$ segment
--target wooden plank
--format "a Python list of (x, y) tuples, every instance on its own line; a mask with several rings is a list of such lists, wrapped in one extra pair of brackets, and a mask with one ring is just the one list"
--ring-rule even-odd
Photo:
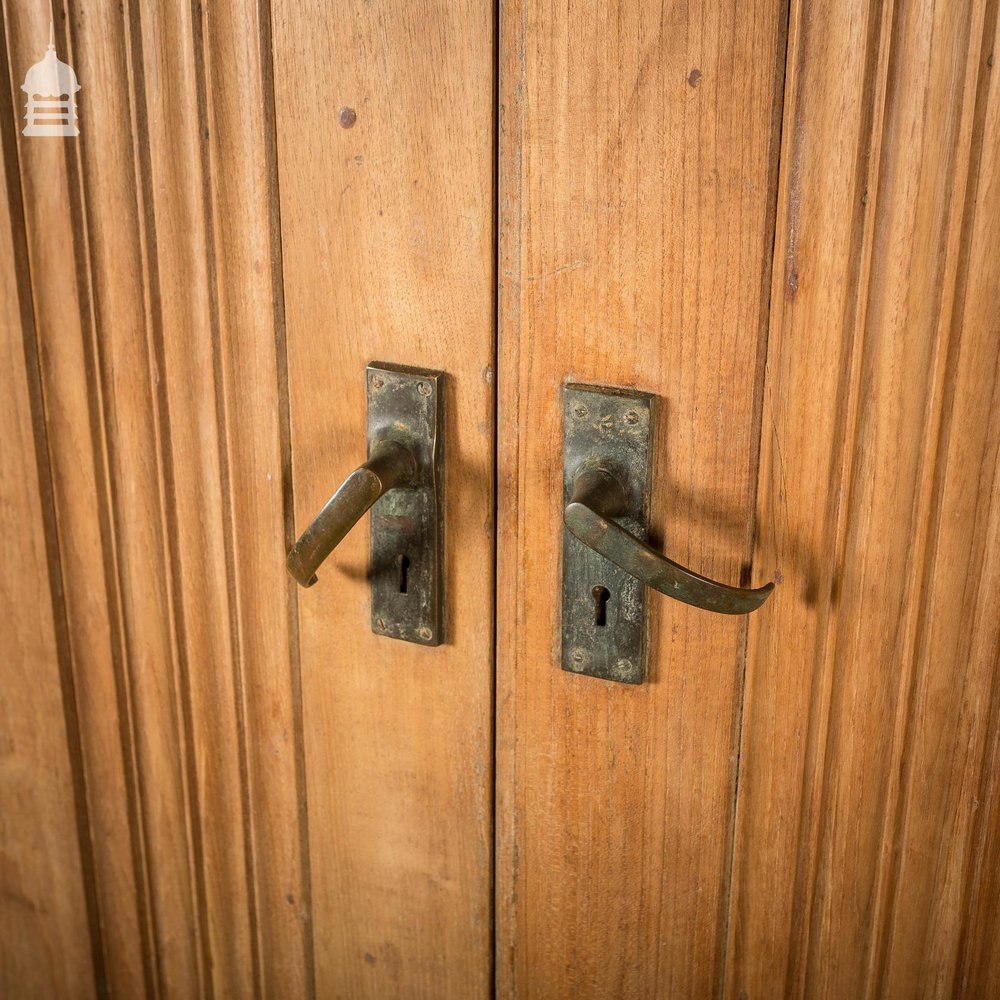
[[(720, 579), (740, 580), (752, 540), (762, 347), (769, 282), (773, 180), (784, 41), (781, 3), (693, 4), (668, 8), (637, 1), (611, 5), (526, 4), (510, 0), (501, 7), (501, 272), (498, 671), (498, 971), (501, 996), (714, 996), (721, 985), (745, 625), (653, 596), (651, 676), (643, 687), (630, 688), (561, 672), (559, 656), (561, 493), (560, 389), (563, 381), (633, 386), (660, 396), (653, 532), (673, 557)], [(762, 583), (774, 566), (761, 561), (751, 575)]]
[[(921, 576), (912, 681), (898, 761), (900, 788), (892, 840), (898, 846), (888, 867), (878, 980), (871, 988), (874, 995), (989, 996), (1000, 990), (1000, 911), (996, 889), (1000, 873), (995, 824), (998, 809), (1000, 669), (1000, 330), (995, 313), (1000, 290), (1000, 262), (995, 251), (1000, 230), (1000, 94), (988, 65), (998, 44), (997, 5), (960, 10), (949, 4), (938, 16), (968, 34), (959, 34), (953, 50), (967, 81), (962, 106), (974, 108), (971, 138), (957, 148), (954, 174), (967, 176), (953, 305), (943, 303), (941, 321), (948, 329), (941, 422), (935, 457), (927, 555)], [(930, 105), (933, 124), (942, 129), (953, 101)], [(934, 45), (947, 58), (947, 35), (937, 31)]]
[[(217, 400), (218, 323), (211, 206), (208, 200), (204, 125), (204, 71), (201, 24), (190, 5), (137, 5), (132, 9), (130, 63), (134, 102), (138, 199), (143, 216), (143, 258), (137, 274), (147, 285), (150, 376), (159, 369), (163, 379), (147, 378), (151, 395), (139, 405), (154, 421), (151, 441), (161, 482), (144, 499), (158, 514), (156, 528), (164, 554), (163, 602), (171, 617), (172, 648), (160, 668), (175, 704), (157, 720), (178, 763), (184, 840), (176, 846), (178, 867), (192, 880), (188, 935), (196, 952), (179, 956), (163, 955), (168, 990), (222, 990), (252, 996), (258, 969), (253, 950), (244, 815), (243, 763), (237, 687), (233, 677), (237, 652), (232, 628), (226, 470), (221, 453), (225, 446), (226, 424)], [(159, 760), (143, 760), (144, 777), (164, 766)]]
[[(0, 755), (0, 994), (7, 996), (95, 996), (94, 951), (100, 944), (94, 916), (90, 833), (83, 787), (75, 699), (67, 653), (65, 618), (51, 505), (47, 444), (41, 417), (42, 408), (16, 146), (8, 128), (15, 115), (6, 86), (0, 98), (0, 113), (5, 123), (0, 164), (0, 456), (0, 605), (4, 613), (0, 718), (3, 746)], [(8, 77), (6, 41), (0, 44), (0, 76)]]
[[(302, 754), (291, 592), (283, 570), (287, 515), (283, 482), (289, 464), (280, 352), (280, 276), (270, 80), (269, 22), (253, 4), (232, 2), (209, 18), (203, 8), (125, 6), (96, 17), (75, 5), (68, 29), (57, 13), (56, 46), (82, 79), (80, 141), (21, 143), (21, 160), (54, 487), (73, 676), (77, 685), (89, 810), (93, 821), (100, 988), (122, 995), (308, 995), (310, 975)], [(20, 67), (37, 60), (48, 37), (47, 18), (19, 8), (4, 11)]]
[(760, 472), (758, 549), (783, 577), (767, 611), (750, 624), (726, 993), (801, 995), (804, 942), (812, 892), (819, 790), (831, 676), (824, 665), (838, 595), (842, 485), (846, 467), (844, 427), (855, 404), (861, 274), (872, 256), (869, 210), (877, 176), (877, 150), (871, 147), (880, 127), (892, 11), (868, 4), (846, 19), (838, 3), (793, 7), (790, 21), (777, 232)]
[(793, 5), (790, 24), (777, 232), (759, 489), (760, 521), (758, 547), (790, 583), (779, 587), (770, 607), (750, 628), (727, 977), (728, 993), (800, 992), (811, 897), (826, 720), (829, 714), (831, 672), (824, 668), (838, 595), (844, 477), (849, 466), (844, 436), (857, 395), (858, 326), (863, 322), (861, 284), (871, 259), (870, 205), (876, 190), (878, 149), (872, 149), (880, 130), (892, 11), (868, 4), (848, 19), (837, 2), (814, 6)]
[(142, 7), (142, 49), (150, 155), (148, 181), (156, 240), (156, 275), (169, 447), (165, 460), (170, 492), (167, 519), (183, 669), (183, 704), (197, 797), (192, 835), (197, 858), (204, 955), (216, 991), (305, 995), (309, 981), (307, 874), (303, 854), (304, 793), (296, 668), (289, 638), (291, 589), (283, 572), (286, 515), (282, 489), (284, 409), (277, 330), (281, 321), (270, 81), (269, 25), (251, 4), (229, 3), (208, 15), (188, 8)]
[[(173, 382), (163, 355), (169, 324), (162, 293), (172, 291), (157, 262), (160, 250), (170, 262), (170, 233), (158, 243), (151, 171), (158, 136), (151, 134), (143, 82), (160, 69), (145, 38), (139, 5), (127, 5), (106, 18), (76, 20), (72, 26), (72, 56), (79, 74), (102, 99), (81, 104), (81, 141), (66, 150), (71, 176), (69, 210), (73, 234), (87, 362), (69, 381), (86, 401), (93, 451), (97, 457), (98, 498), (63, 496), (64, 507), (103, 512), (101, 560), (93, 567), (77, 567), (67, 581), (74, 590), (108, 591), (115, 650), (101, 658), (97, 670), (115, 669), (127, 772), (132, 850), (140, 892), (108, 899), (109, 912), (140, 909), (146, 990), (161, 996), (201, 996), (206, 984), (205, 921), (195, 803), (196, 783), (190, 739), (184, 620), (176, 583), (176, 526), (169, 521), (174, 502), (168, 386)], [(52, 434), (64, 465), (72, 461), (69, 436)], [(50, 397), (56, 400), (64, 390), (53, 369)], [(175, 52), (184, 52), (175, 37)]]
[[(39, 374), (49, 452), (69, 648), (76, 697), (93, 848), (103, 985), (125, 995), (139, 995), (153, 984), (145, 946), (150, 928), (134, 792), (136, 776), (129, 734), (128, 705), (120, 666), (121, 632), (119, 597), (109, 565), (110, 512), (106, 489), (106, 455), (100, 430), (102, 418), (91, 326), (87, 317), (86, 250), (80, 243), (77, 148), (61, 142), (23, 139), (18, 128), (16, 136), (24, 209), (25, 237), (39, 355)], [(48, 11), (36, 6), (4, 4), (4, 14), (13, 106), (20, 107), (23, 71), (42, 56), (49, 34)], [(115, 129), (104, 148), (112, 164), (129, 134)], [(57, 48), (71, 60), (62, 12), (58, 11)], [(93, 79), (88, 67), (75, 60), (82, 78)], [(112, 89), (104, 104), (109, 113), (116, 92)], [(128, 236), (128, 217), (121, 220), (123, 241)]]
[[(997, 331), (975, 326), (958, 340), (957, 293), (976, 264), (963, 229), (970, 164), (982, 142), (974, 127), (985, 4), (926, 3), (873, 5), (846, 19), (841, 4), (793, 5), (764, 423), (757, 560), (775, 564), (785, 578), (771, 609), (751, 623), (727, 984), (729, 993), (825, 996), (952, 995), (962, 920), (961, 893), (975, 809), (970, 791), (980, 782), (996, 640), (995, 617), (966, 603), (988, 577), (980, 528), (990, 501), (996, 428), (964, 426), (996, 380)], [(970, 350), (982, 370), (991, 350), (995, 368), (960, 396), (958, 358)], [(954, 471), (948, 452), (964, 440), (980, 462), (976, 471)], [(957, 473), (956, 494), (943, 484)]]
[[(148, 532), (150, 547), (161, 551), (157, 602), (144, 603), (148, 587), (126, 573), (122, 583), (126, 628), (147, 637), (161, 627), (168, 640), (134, 684), (135, 711), (147, 719), (137, 751), (141, 782), (173, 795), (141, 802), (145, 852), (151, 860), (152, 925), (160, 936), (148, 944), (161, 992), (305, 995), (310, 974), (307, 956), (308, 892), (302, 850), (301, 722), (295, 711), (294, 661), (289, 641), (290, 592), (283, 575), (282, 436), (275, 287), (274, 184), (269, 81), (261, 59), (269, 59), (269, 34), (255, 7), (233, 3), (209, 20), (203, 10), (135, 5), (119, 22), (79, 24), (77, 48), (93, 45), (94, 76), (111, 71), (120, 104), (92, 112), (93, 158), (82, 165), (99, 315), (124, 321), (100, 330), (107, 347), (111, 420), (131, 431), (121, 435), (113, 498), (118, 533)], [(123, 256), (118, 215), (130, 201), (136, 222), (130, 257)], [(100, 165), (114, 128), (125, 143), (117, 176)], [(124, 483), (135, 465), (149, 470), (129, 509)], [(132, 391), (119, 390), (113, 375), (131, 378)], [(126, 58), (112, 48), (117, 30)], [(128, 376), (145, 363), (144, 379)], [(132, 365), (128, 351), (144, 352)], [(239, 80), (239, 99), (228, 89)]]
[(493, 239), (494, 13), (484, 0), (442, 0), (418, 5), (276, 0), (273, 6), (277, 143), (292, 432), (295, 527), (300, 531), (365, 454), (366, 400), (364, 366), (374, 359), (446, 371), (446, 524), (447, 644), (433, 649), (397, 642), (370, 633), (367, 518), (341, 545), (299, 604), (317, 995), (484, 997), (490, 994), (492, 718), (492, 507), (494, 299)]
[[(214, 364), (227, 511), (222, 530), (229, 540), (226, 556), (235, 661), (229, 679), (234, 685), (243, 771), (243, 813), (250, 926), (256, 940), (251, 949), (256, 965), (254, 986), (259, 996), (292, 997), (314, 995), (310, 882), (295, 587), (283, 570), (284, 555), (291, 541), (290, 453), (272, 69), (270, 9), (254, 0), (232, 0), (202, 15), (202, 37), (194, 35), (203, 49), (205, 122), (211, 138), (206, 167), (214, 238), (216, 353)], [(228, 890), (224, 881), (216, 889), (221, 918)], [(213, 726), (210, 707), (202, 717), (203, 734)]]

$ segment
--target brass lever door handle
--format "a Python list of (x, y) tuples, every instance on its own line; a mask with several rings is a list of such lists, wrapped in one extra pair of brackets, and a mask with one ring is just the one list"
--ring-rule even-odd
[(696, 607), (724, 614), (744, 614), (754, 611), (764, 603), (774, 588), (773, 582), (754, 589), (737, 588), (708, 579), (668, 559), (622, 528), (613, 519), (627, 511), (626, 489), (618, 478), (604, 469), (581, 471), (574, 477), (572, 495), (564, 513), (564, 522), (569, 532), (586, 545), (648, 586), (666, 595)]
[(383, 362), (371, 362), (365, 372), (367, 395), (367, 461), (349, 476), (302, 533), (285, 559), (288, 572), (303, 588), (314, 585), (318, 567), (370, 509), (368, 585), (371, 593), (371, 629), (380, 636), (434, 647), (444, 642), (444, 441), (443, 400), (446, 378), (442, 372)]
[(316, 572), (320, 565), (378, 499), (390, 490), (413, 483), (417, 473), (417, 461), (412, 451), (398, 441), (386, 440), (375, 445), (369, 460), (351, 473), (302, 533), (287, 556), (286, 565), (290, 574), (302, 587), (311, 587), (317, 581)]

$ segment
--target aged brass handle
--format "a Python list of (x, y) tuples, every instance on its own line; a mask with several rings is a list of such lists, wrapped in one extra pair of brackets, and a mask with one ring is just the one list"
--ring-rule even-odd
[(613, 519), (627, 511), (627, 499), (624, 487), (618, 478), (603, 468), (579, 472), (574, 478), (571, 499), (564, 512), (565, 526), (576, 538), (647, 585), (662, 593), (693, 606), (725, 614), (744, 614), (758, 609), (774, 589), (773, 582), (756, 589), (742, 589), (715, 582), (681, 566), (657, 552), (619, 526)]
[(302, 587), (310, 587), (317, 582), (316, 571), (319, 566), (377, 500), (390, 490), (411, 484), (417, 477), (417, 461), (413, 452), (401, 443), (385, 439), (373, 447), (370, 458), (349, 476), (303, 532), (287, 556), (286, 565), (290, 574)]

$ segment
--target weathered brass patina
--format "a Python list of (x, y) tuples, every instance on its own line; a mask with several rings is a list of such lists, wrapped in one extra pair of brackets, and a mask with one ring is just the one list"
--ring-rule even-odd
[[(646, 601), (643, 583), (572, 534), (567, 523), (563, 533), (562, 661), (564, 670), (627, 683), (641, 683), (645, 677), (646, 645)], [(588, 476), (600, 467), (610, 469), (622, 485), (615, 498), (614, 515), (624, 528), (643, 540), (646, 536), (648, 518), (651, 420), (655, 400), (646, 394), (569, 385), (564, 390), (564, 426), (563, 507), (573, 504), (576, 475)]]
[(367, 367), (368, 415), (368, 460), (348, 477), (298, 539), (285, 561), (290, 574), (305, 588), (316, 583), (318, 567), (370, 508), (371, 563), (372, 629), (382, 635), (433, 646), (443, 641), (443, 534), (442, 519), (443, 483), (442, 400), (443, 374), (379, 362)]
[(754, 589), (737, 588), (708, 579), (668, 559), (646, 544), (652, 399), (644, 394), (569, 385), (565, 391), (565, 424), (563, 607), (563, 669), (638, 684), (645, 676), (645, 625), (642, 585), (696, 607), (725, 614), (746, 614), (759, 608), (774, 589), (773, 582)]

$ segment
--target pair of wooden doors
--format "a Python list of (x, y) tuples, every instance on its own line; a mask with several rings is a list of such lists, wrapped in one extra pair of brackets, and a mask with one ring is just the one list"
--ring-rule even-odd
[[(0, 860), (0, 982), (4, 996), (533, 997), (986, 997), (1000, 994), (1000, 685), (1000, 326), (1000, 106), (996, 0), (816, 0), (567, 2), (218, 0), (197, 4), (54, 2), (54, 49), (78, 74), (79, 137), (24, 137), (22, 81), (49, 41), (48, 4), (3, 0), (0, 432), (3, 640)], [(659, 397), (653, 533), (673, 557), (722, 580), (778, 583), (771, 601), (752, 618), (727, 618), (654, 598), (648, 683), (629, 687), (560, 670), (561, 390), (566, 381), (642, 389)], [(364, 529), (346, 538), (312, 590), (297, 591), (283, 570), (288, 545), (365, 452), (365, 365), (374, 359), (446, 371), (446, 644), (431, 649), (371, 634)]]

